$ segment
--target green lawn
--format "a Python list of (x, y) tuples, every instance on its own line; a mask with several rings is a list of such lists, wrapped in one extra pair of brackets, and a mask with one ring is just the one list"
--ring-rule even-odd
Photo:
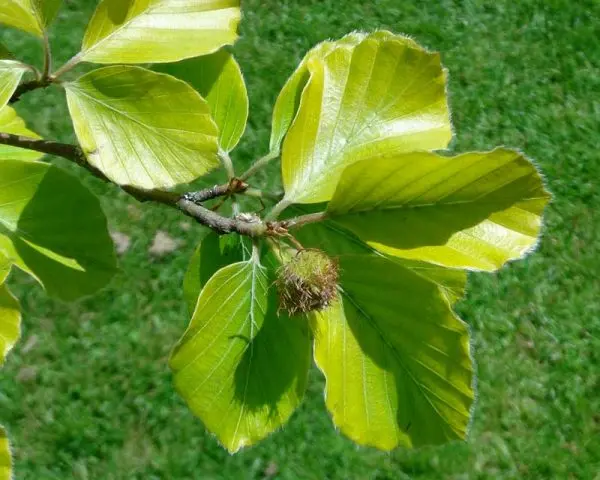
[[(469, 441), (436, 448), (388, 453), (357, 447), (334, 431), (324, 407), (322, 377), (314, 370), (305, 402), (285, 428), (257, 446), (230, 457), (203, 428), (172, 389), (166, 358), (188, 321), (180, 285), (187, 261), (202, 232), (175, 212), (151, 205), (142, 205), (81, 172), (76, 172), (102, 200), (112, 229), (131, 236), (132, 246), (121, 259), (121, 274), (100, 294), (72, 305), (49, 300), (38, 286), (21, 274), (11, 277), (25, 310), (24, 337), (5, 367), (0, 380), (0, 422), (8, 427), (15, 445), (17, 479), (249, 479), (274, 477), (284, 479), (508, 478), (600, 479), (600, 224), (598, 220), (600, 164), (600, 3), (596, 0), (480, 0), (423, 2), (403, 0), (243, 0), (242, 37), (234, 48), (246, 77), (252, 103), (247, 133), (233, 156), (240, 169), (267, 150), (271, 109), (279, 89), (307, 49), (317, 42), (356, 30), (383, 28), (405, 33), (432, 49), (439, 50), (450, 73), (450, 98), (456, 135), (453, 150), (488, 149), (500, 144), (522, 148), (542, 168), (555, 199), (547, 211), (546, 227), (538, 253), (493, 275), (471, 275), (469, 296), (458, 308), (471, 327), (478, 370), (478, 399)], [(73, 141), (65, 102), (57, 89), (29, 94), (17, 107), (34, 129), (49, 138)], [(51, 38), (58, 63), (76, 53), (84, 27), (96, 1), (66, 0)], [(39, 61), (39, 48), (33, 38), (3, 27), (0, 39), (27, 61)], [(160, 260), (150, 257), (148, 247), (159, 228), (182, 241), (178, 251)], [(277, 182), (276, 165), (258, 178), (264, 183)]]

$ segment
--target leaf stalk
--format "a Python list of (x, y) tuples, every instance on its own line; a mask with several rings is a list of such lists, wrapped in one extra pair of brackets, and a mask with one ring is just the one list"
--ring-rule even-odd
[(251, 165), (247, 171), (242, 174), (239, 178), (244, 181), (248, 180), (252, 176), (258, 171), (263, 168), (267, 165), (273, 160), (277, 159), (279, 157), (279, 153), (276, 151), (272, 151), (255, 162)]

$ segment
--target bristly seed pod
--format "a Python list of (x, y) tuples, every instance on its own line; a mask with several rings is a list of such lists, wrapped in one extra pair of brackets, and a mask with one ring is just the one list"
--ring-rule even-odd
[(289, 262), (279, 269), (277, 283), (280, 303), (279, 308), (286, 311), (289, 316), (322, 310), (330, 305), (337, 295), (338, 267), (337, 263), (323, 252), (318, 250), (301, 250)]

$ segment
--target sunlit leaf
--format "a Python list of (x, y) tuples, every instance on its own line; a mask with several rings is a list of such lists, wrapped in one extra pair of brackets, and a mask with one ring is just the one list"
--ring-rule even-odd
[(178, 184), (191, 182), (218, 165), (217, 127), (211, 117), (209, 106), (195, 90), (185, 83), (170, 76), (131, 66), (111, 66), (92, 71), (74, 82), (66, 84), (68, 104), (77, 136), (91, 164), (98, 168), (113, 181), (122, 185), (132, 185), (146, 189), (171, 187)]
[(520, 153), (504, 148), (485, 153), (470, 153), (451, 158), (424, 152), (362, 161), (351, 166), (343, 174), (334, 196), (328, 207), (328, 215), (337, 223), (352, 231), (370, 245), (386, 253), (412, 259), (423, 260), (446, 266), (472, 269), (495, 270), (509, 260), (520, 258), (535, 246), (541, 225), (541, 215), (549, 197), (535, 167)]
[[(295, 117), (299, 107), (302, 93), (310, 77), (310, 72), (308, 68), (308, 61), (312, 58), (322, 59), (335, 47), (335, 43), (330, 41), (326, 41), (319, 44), (310, 50), (287, 81), (279, 94), (273, 110), (272, 129), (270, 143), (270, 149), (279, 153), (284, 138)], [(363, 39), (365, 35), (356, 33), (346, 36), (342, 41), (350, 41), (350, 39), (356, 40), (357, 42)]]
[(0, 480), (12, 480), (12, 463), (9, 440), (8, 439), (5, 430), (0, 425)]
[(43, 37), (43, 30), (37, 15), (36, 8), (32, 0), (2, 0), (0, 3), (0, 23), (2, 23), (19, 29), (35, 35), (39, 37)]
[[(8, 106), (0, 109), (0, 132), (26, 136), (32, 138), (40, 138), (36, 133), (28, 129), (23, 119), (19, 117), (14, 109)], [(4, 145), (0, 145), (0, 160), (12, 159), (15, 160), (36, 160), (42, 157), (43, 154), (35, 151)]]
[[(366, 38), (367, 34), (358, 32), (354, 32), (337, 41), (326, 41), (322, 42), (309, 51), (281, 90), (273, 110), (273, 121), (270, 144), (271, 151), (279, 153), (283, 139), (294, 119), (300, 103), (301, 96), (310, 76), (308, 62), (312, 57), (322, 61), (333, 49), (345, 46), (354, 46)], [(402, 38), (402, 41), (413, 43), (416, 48), (418, 45), (407, 38), (392, 34), (386, 31), (378, 31), (371, 34), (371, 37), (380, 39), (393, 38)]]
[[(12, 295), (4, 283), (10, 271), (10, 265), (8, 260), (0, 249), (0, 366), (3, 365), (7, 354), (12, 348), (20, 336), (20, 327), (21, 317), (19, 303)], [(10, 480), (12, 477), (12, 463), (9, 442), (4, 430), (0, 425), (0, 480)]]
[(310, 54), (306, 62), (308, 76), (295, 114), (292, 106), (298, 102), (299, 86), (291, 86), (285, 100), (281, 100), (281, 122), (276, 111), (274, 141), (276, 145), (292, 115), (293, 121), (283, 143), (282, 154), (282, 170), (287, 203), (315, 203), (329, 200), (344, 168), (361, 159), (385, 154), (445, 148), (452, 136), (445, 91), (446, 77), (438, 55), (419, 48), (412, 40), (385, 32), (378, 32), (366, 36), (354, 35), (325, 48), (323, 54)]
[(195, 58), (172, 64), (164, 64), (157, 66), (156, 70), (170, 74), (190, 84), (204, 97), (210, 106), (212, 115), (219, 129), (219, 146), (225, 151), (229, 152), (236, 146), (244, 132), (248, 116), (249, 102), (245, 82), (239, 66), (232, 54), (223, 49), (210, 55)]
[(184, 295), (189, 311), (193, 313), (202, 288), (217, 271), (230, 264), (250, 260), (252, 253), (251, 241), (246, 237), (242, 237), (236, 234), (225, 235), (221, 236), (212, 232), (206, 235), (194, 253), (191, 259), (185, 275), (183, 285)]
[(0, 24), (3, 23), (27, 32), (42, 38), (44, 29), (54, 18), (63, 0), (1, 0), (0, 5)]
[(0, 160), (0, 250), (16, 265), (36, 278), (50, 294), (65, 300), (72, 300), (96, 291), (107, 283), (115, 272), (116, 264), (113, 246), (107, 230), (106, 219), (100, 207), (99, 201), (76, 179), (57, 168), (44, 163), (9, 160)]
[(28, 71), (27, 67), (18, 61), (10, 60), (0, 60), (0, 109), (7, 105), (12, 95), (18, 86), (22, 77)]
[(237, 28), (240, 18), (240, 0), (101, 0), (89, 24), (83, 41), (81, 58), (86, 61), (100, 63), (136, 63), (173, 62), (188, 58), (212, 53), (222, 46), (233, 43), (237, 37)]
[(21, 316), (19, 303), (13, 296), (4, 282), (9, 271), (7, 260), (2, 258), (2, 254), (0, 254), (0, 367), (4, 364), (7, 355), (20, 337), (20, 330)]
[(467, 326), (454, 315), (446, 299), (435, 285), (398, 264), (376, 255), (350, 255), (340, 257), (340, 300), (328, 310), (316, 314), (314, 319), (315, 359), (326, 378), (326, 403), (336, 425), (355, 442), (387, 450), (400, 446), (415, 447), (465, 438), (470, 416), (470, 408), (474, 399), (472, 362), (470, 356)]
[(220, 270), (206, 283), (198, 301), (190, 326), (174, 351), (169, 363), (175, 374), (175, 386), (192, 410), (230, 452), (255, 443), (284, 424), (300, 402), (305, 389), (310, 356), (310, 343), (305, 319), (289, 319), (285, 314), (277, 314), (276, 291), (270, 287), (273, 275), (254, 258), (249, 261), (232, 264)]

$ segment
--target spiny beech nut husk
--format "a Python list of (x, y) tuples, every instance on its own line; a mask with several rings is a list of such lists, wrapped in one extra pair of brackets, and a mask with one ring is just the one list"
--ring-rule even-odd
[(279, 269), (277, 283), (279, 295), (279, 309), (286, 311), (289, 316), (322, 310), (328, 307), (337, 296), (338, 266), (337, 262), (329, 257), (324, 252), (317, 250), (301, 250), (291, 260)]

